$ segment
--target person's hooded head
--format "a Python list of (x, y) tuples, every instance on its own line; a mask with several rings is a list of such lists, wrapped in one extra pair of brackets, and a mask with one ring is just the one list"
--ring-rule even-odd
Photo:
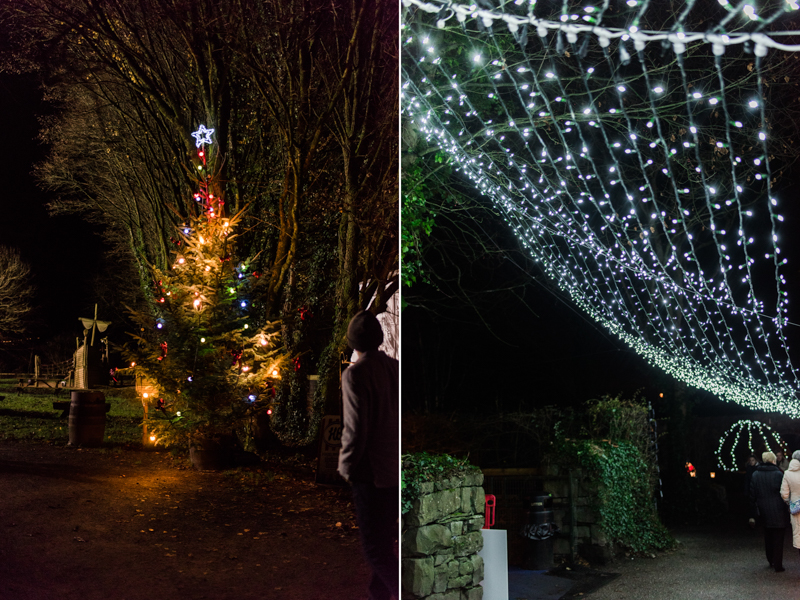
[(347, 332), (347, 340), (350, 347), (359, 352), (366, 352), (378, 349), (383, 342), (384, 337), (382, 328), (375, 315), (368, 311), (361, 311), (352, 318), (349, 324)]

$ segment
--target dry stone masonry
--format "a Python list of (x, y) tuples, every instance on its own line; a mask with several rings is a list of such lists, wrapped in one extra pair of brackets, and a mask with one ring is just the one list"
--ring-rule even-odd
[(482, 529), (484, 522), (485, 495), (482, 487), (483, 475), (479, 471), (458, 477), (420, 484), (422, 494), (413, 504), (413, 509), (403, 516), (402, 549), (402, 600), (482, 600), (483, 559), (477, 555), (483, 545)]

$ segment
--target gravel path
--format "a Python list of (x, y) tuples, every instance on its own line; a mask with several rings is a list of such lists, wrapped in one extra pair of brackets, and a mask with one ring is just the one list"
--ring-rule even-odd
[(800, 600), (800, 556), (797, 549), (792, 548), (790, 531), (786, 535), (784, 557), (785, 573), (776, 573), (768, 566), (764, 552), (762, 531), (728, 523), (726, 526), (716, 526), (712, 529), (695, 529), (678, 531), (674, 534), (680, 544), (677, 550), (651, 559), (622, 560), (602, 568), (603, 571), (621, 573), (620, 577), (586, 597), (593, 600)]

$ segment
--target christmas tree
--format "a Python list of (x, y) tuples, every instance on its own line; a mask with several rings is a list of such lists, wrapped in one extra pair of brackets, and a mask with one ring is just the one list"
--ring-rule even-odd
[(129, 310), (140, 331), (133, 335), (137, 343), (125, 346), (126, 359), (135, 363), (138, 374), (146, 378), (152, 390), (144, 399), (151, 441), (165, 443), (206, 441), (236, 432), (240, 436), (260, 411), (269, 411), (281, 369), (288, 359), (279, 341), (279, 321), (268, 321), (259, 314), (259, 292), (263, 279), (249, 268), (250, 260), (237, 257), (236, 238), (245, 211), (226, 217), (222, 191), (213, 174), (214, 158), (205, 151), (214, 131), (201, 126), (195, 134), (198, 150), (196, 172), (202, 173), (195, 196), (196, 214), (176, 230), (171, 268), (165, 271), (152, 267), (153, 284), (150, 310)]

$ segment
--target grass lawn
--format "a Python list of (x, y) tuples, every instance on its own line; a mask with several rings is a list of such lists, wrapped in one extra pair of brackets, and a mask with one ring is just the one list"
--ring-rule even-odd
[[(68, 418), (61, 418), (62, 410), (52, 408), (53, 401), (69, 401), (69, 394), (53, 395), (40, 395), (24, 394), (18, 395), (14, 392), (0, 392), (4, 399), (0, 401), (0, 440), (24, 440), (65, 444), (69, 441)], [(111, 404), (111, 409), (107, 415), (105, 431), (105, 443), (113, 445), (141, 444), (142, 405), (138, 400), (133, 400), (112, 395), (115, 390), (109, 390), (106, 394), (106, 402)]]

